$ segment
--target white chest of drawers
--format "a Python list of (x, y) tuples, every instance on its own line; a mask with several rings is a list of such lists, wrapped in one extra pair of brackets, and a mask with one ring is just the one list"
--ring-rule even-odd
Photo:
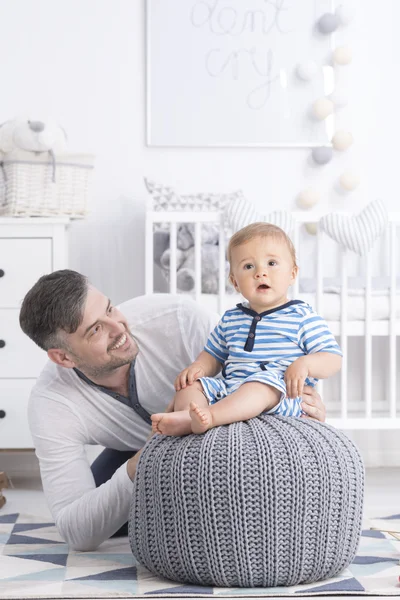
[(67, 268), (68, 249), (67, 244), (67, 230), (69, 222), (68, 218), (0, 218), (0, 449), (24, 449), (33, 447), (27, 421), (27, 404), (30, 391), (47, 359), (46, 353), (35, 345), (21, 330), (19, 324), (19, 310), (24, 296), (40, 276), (55, 270)]

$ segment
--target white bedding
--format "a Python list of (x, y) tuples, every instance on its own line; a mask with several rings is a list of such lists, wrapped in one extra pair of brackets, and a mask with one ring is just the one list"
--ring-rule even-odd
[[(371, 296), (389, 296), (391, 292), (391, 279), (387, 276), (375, 276), (371, 278)], [(347, 281), (347, 296), (365, 296), (366, 281), (364, 277), (359, 276), (355, 277), (349, 277)], [(332, 294), (341, 294), (341, 281), (340, 277), (332, 277), (330, 278), (324, 278), (323, 282), (324, 292)], [(316, 289), (316, 278), (300, 278), (299, 283), (300, 293), (315, 293)], [(400, 294), (400, 277), (397, 277), (395, 281), (396, 293)]]
[[(341, 300), (340, 295), (332, 293), (324, 293), (323, 297), (322, 316), (328, 321), (339, 321), (342, 313), (341, 308)], [(386, 294), (382, 295), (371, 295), (371, 313), (373, 321), (388, 319), (390, 316), (390, 297)], [(347, 321), (361, 321), (365, 320), (365, 297), (357, 295), (347, 296)], [(308, 303), (316, 309), (316, 299), (315, 294), (310, 294), (302, 293), (298, 297)], [(398, 295), (396, 297), (396, 318), (400, 318), (400, 299)]]
[[(324, 293), (323, 300), (322, 316), (328, 321), (339, 321), (341, 317), (341, 300), (340, 295), (333, 293)], [(383, 293), (383, 295), (373, 295), (371, 298), (371, 308), (372, 320), (376, 321), (390, 318), (390, 298), (387, 294)], [(356, 295), (347, 297), (347, 321), (365, 321), (365, 298), (361, 296)], [(200, 301), (202, 305), (216, 312), (220, 312), (218, 305), (218, 296), (211, 294), (202, 294)], [(223, 311), (244, 300), (240, 295), (232, 294), (226, 294), (224, 300)], [(297, 298), (303, 300), (311, 305), (316, 311), (316, 296), (312, 293), (300, 293)], [(396, 294), (396, 318), (400, 320), (400, 296)]]

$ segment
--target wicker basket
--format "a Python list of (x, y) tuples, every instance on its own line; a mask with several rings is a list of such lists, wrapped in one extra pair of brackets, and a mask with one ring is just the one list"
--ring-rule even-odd
[(63, 215), (77, 218), (85, 216), (88, 210), (89, 185), (93, 170), (94, 155), (70, 154), (57, 155), (54, 162), (48, 152), (37, 153), (22, 151), (14, 151), (1, 156), (0, 180), (0, 215), (7, 216), (48, 216)]

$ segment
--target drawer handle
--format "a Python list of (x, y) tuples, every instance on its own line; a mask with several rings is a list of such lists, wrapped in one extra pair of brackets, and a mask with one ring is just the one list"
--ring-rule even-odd
[(2, 269), (0, 269), (0, 278), (4, 276), (5, 274), (4, 270)]
[(6, 417), (6, 412), (4, 410), (0, 410), (0, 419), (2, 419)]
[(6, 342), (4, 340), (0, 340), (0, 348), (4, 348), (6, 344)]

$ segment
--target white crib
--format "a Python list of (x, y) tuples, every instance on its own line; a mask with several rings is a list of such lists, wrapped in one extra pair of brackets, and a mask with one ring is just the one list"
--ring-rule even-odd
[[(307, 301), (324, 317), (333, 333), (338, 339), (344, 355), (342, 368), (335, 381), (319, 381), (318, 388), (325, 401), (329, 386), (335, 398), (327, 406), (328, 422), (341, 429), (400, 429), (400, 394), (397, 388), (397, 377), (399, 353), (395, 346), (400, 342), (400, 290), (398, 284), (396, 290), (396, 267), (399, 263), (399, 243), (397, 234), (400, 226), (400, 213), (390, 213), (387, 231), (380, 244), (380, 254), (376, 255), (375, 247), (361, 262), (365, 285), (362, 295), (351, 295), (348, 286), (349, 264), (353, 258), (348, 251), (337, 247), (340, 263), (340, 294), (325, 294), (323, 279), (326, 261), (327, 243), (334, 243), (318, 230), (316, 236), (308, 236), (308, 244), (315, 243), (315, 249), (312, 253), (314, 264), (315, 290), (312, 294), (301, 293), (302, 249), (299, 243), (303, 223), (318, 223), (322, 215), (308, 212), (294, 213), (296, 227), (292, 238), (299, 257), (300, 273), (293, 290), (293, 297)], [(147, 295), (154, 292), (153, 235), (155, 224), (169, 224), (170, 240), (170, 270), (169, 293), (177, 293), (176, 277), (177, 257), (177, 234), (179, 223), (194, 224), (195, 240), (195, 286), (193, 298), (205, 306), (220, 313), (239, 302), (241, 297), (225, 292), (225, 262), (226, 244), (222, 214), (217, 212), (166, 212), (147, 210), (146, 217), (145, 289)], [(219, 294), (201, 294), (201, 227), (207, 223), (219, 224)], [(380, 260), (387, 272), (388, 290), (381, 294), (372, 288), (372, 273), (375, 262)], [(378, 357), (385, 352), (389, 358), (379, 374), (378, 388), (382, 393), (373, 394), (373, 358), (374, 344), (379, 338)], [(360, 375), (360, 368), (362, 372), (362, 397), (353, 402), (355, 384), (349, 375)], [(359, 366), (349, 372), (349, 358), (358, 358)]]

